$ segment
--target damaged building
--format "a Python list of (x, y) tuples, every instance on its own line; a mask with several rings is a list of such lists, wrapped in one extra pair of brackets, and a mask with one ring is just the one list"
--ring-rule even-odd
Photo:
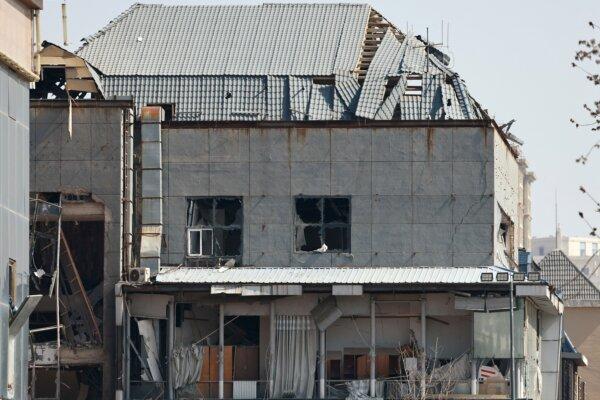
[[(472, 399), (517, 397), (548, 400), (557, 398), (562, 330), (562, 302), (519, 257), (530, 245), (530, 185), (534, 178), (523, 159), (518, 139), (504, 131), (471, 96), (460, 76), (449, 68), (449, 57), (420, 37), (403, 32), (370, 6), (353, 4), (269, 4), (253, 6), (169, 6), (136, 4), (89, 38), (75, 54), (47, 42), (42, 52), (48, 72), (32, 92), (31, 192), (34, 200), (60, 207), (56, 216), (41, 215), (33, 222), (34, 232), (44, 232), (61, 258), (39, 273), (39, 290), (45, 294), (57, 290), (67, 313), (58, 324), (63, 342), (57, 351), (56, 336), (39, 335), (33, 370), (47, 382), (60, 364), (73, 373), (82, 398), (165, 399), (230, 398), (451, 398)], [(31, 326), (46, 327), (57, 309), (42, 303)], [(60, 290), (52, 286), (53, 269), (64, 276)]]

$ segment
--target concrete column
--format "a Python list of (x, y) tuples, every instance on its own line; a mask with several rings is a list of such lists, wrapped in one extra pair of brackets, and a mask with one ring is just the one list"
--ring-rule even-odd
[(173, 372), (171, 369), (171, 361), (173, 354), (174, 345), (175, 327), (175, 320), (176, 316), (175, 307), (176, 307), (174, 298), (169, 302), (169, 306), (168, 310), (169, 312), (168, 319), (168, 332), (167, 341), (168, 351), (167, 370), (168, 374), (167, 389), (168, 399), (172, 400), (174, 399), (173, 378)]
[(370, 367), (370, 397), (376, 397), (376, 334), (375, 301), (371, 297), (370, 308)]
[(219, 347), (218, 370), (218, 398), (223, 400), (224, 396), (224, 304), (219, 304)]
[(122, 386), (125, 400), (130, 400), (130, 356), (131, 350), (130, 346), (131, 328), (130, 322), (129, 307), (127, 307), (127, 299), (124, 295), (123, 300), (125, 306), (123, 312), (123, 379)]
[(325, 399), (326, 395), (325, 390), (325, 368), (326, 356), (325, 351), (326, 353), (325, 338), (325, 330), (320, 330), (319, 333), (319, 398)]
[(477, 360), (473, 359), (471, 361), (471, 395), (475, 395), (477, 394), (478, 384), (478, 380), (477, 373), (478, 375), (477, 366)]
[(421, 307), (421, 345), (422, 349), (421, 360), (421, 384), (420, 382), (421, 399), (425, 399), (426, 395), (426, 377), (425, 379), (426, 371), (426, 350), (427, 346), (426, 333), (426, 298), (424, 294), (420, 299)]
[(269, 393), (272, 398), (274, 385), (273, 376), (273, 369), (275, 356), (276, 342), (275, 344), (276, 332), (276, 317), (275, 302), (273, 299), (270, 303), (270, 317), (269, 326), (270, 330), (269, 345), (269, 362), (268, 366), (269, 380)]

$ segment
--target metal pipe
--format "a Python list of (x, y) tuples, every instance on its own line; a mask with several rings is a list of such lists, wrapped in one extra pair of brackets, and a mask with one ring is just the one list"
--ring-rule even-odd
[(269, 372), (269, 393), (271, 397), (273, 396), (274, 384), (273, 376), (274, 377), (273, 371), (275, 356), (275, 349), (276, 326), (275, 301), (271, 299), (270, 306), (270, 322), (269, 353), (269, 363), (267, 367)]
[(426, 373), (426, 350), (427, 346), (426, 341), (426, 299), (425, 295), (422, 295), (420, 300), (421, 304), (421, 344), (422, 348), (421, 359), (421, 376), (420, 389), (421, 399), (426, 399), (426, 381), (425, 377)]
[(325, 330), (320, 330), (319, 333), (319, 399), (326, 399), (325, 388), (325, 366), (326, 358), (325, 349), (326, 345), (325, 336)]
[(514, 342), (514, 290), (512, 276), (510, 276), (510, 313), (509, 311), (510, 319), (510, 351), (511, 373), (511, 378), (510, 382), (511, 390), (511, 400), (516, 400), (516, 376), (515, 365)]
[(62, 18), (63, 38), (63, 42), (65, 46), (68, 46), (68, 42), (67, 21), (67, 6), (66, 2), (61, 3)]
[(57, 226), (57, 232), (56, 267), (55, 293), (56, 315), (56, 334), (57, 346), (56, 357), (57, 363), (55, 395), (56, 399), (60, 399), (61, 387), (61, 369), (60, 356), (61, 342), (60, 331), (61, 327), (60, 320), (60, 259), (62, 229), (61, 225), (62, 219), (62, 194), (59, 197), (59, 205), (60, 211)]
[(558, 356), (557, 365), (558, 377), (555, 381), (556, 389), (555, 393), (558, 395), (560, 388), (560, 377), (562, 376), (561, 369), (562, 364), (560, 355), (561, 353), (563, 333), (563, 318), (564, 314), (562, 312), (560, 315), (559, 327), (558, 350)]
[(224, 304), (220, 303), (219, 306), (219, 346), (218, 369), (218, 393), (219, 399), (224, 399)]
[(373, 298), (371, 298), (370, 307), (370, 393), (371, 397), (376, 397), (376, 335), (375, 328), (376, 330), (375, 302)]

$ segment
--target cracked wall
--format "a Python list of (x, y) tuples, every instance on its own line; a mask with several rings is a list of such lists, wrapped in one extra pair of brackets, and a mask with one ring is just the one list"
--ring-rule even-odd
[[(162, 264), (180, 264), (185, 258), (186, 198), (197, 196), (242, 196), (244, 205), (243, 264), (260, 266), (324, 266), (491, 265), (494, 260), (494, 146), (496, 133), (490, 128), (465, 127), (395, 128), (296, 128), (211, 129), (207, 128), (164, 128), (163, 133), (163, 206), (165, 241)], [(294, 196), (351, 196), (351, 253), (296, 252), (294, 244)]]

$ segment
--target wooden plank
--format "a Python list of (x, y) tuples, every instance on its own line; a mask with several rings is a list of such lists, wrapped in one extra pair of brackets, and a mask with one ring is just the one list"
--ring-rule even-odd
[[(65, 261), (62, 269), (71, 289), (73, 295), (79, 295), (81, 303), (79, 305), (81, 308), (82, 317), (86, 320), (85, 322), (90, 331), (91, 336), (99, 343), (102, 343), (102, 337), (90, 302), (80, 277), (71, 251), (63, 230), (60, 228), (61, 250), (61, 261)], [(63, 324), (70, 325), (68, 320), (62, 320)]]

